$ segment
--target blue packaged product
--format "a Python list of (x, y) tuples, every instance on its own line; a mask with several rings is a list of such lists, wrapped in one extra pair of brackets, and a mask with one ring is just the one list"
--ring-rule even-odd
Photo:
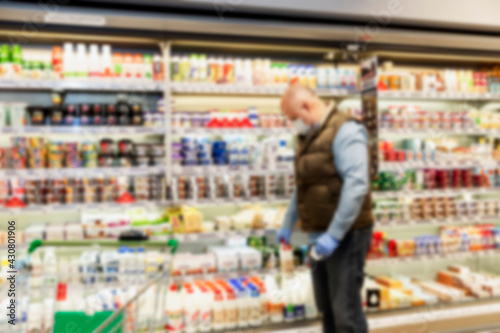
[(213, 149), (216, 150), (225, 150), (226, 148), (226, 142), (224, 141), (214, 141), (213, 144)]
[(228, 161), (226, 157), (217, 157), (219, 158), (214, 158), (214, 164), (217, 165), (227, 165), (228, 163)]

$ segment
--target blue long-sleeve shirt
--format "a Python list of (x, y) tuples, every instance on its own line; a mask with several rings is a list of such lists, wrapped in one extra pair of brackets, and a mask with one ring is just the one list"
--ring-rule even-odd
[[(338, 207), (327, 230), (332, 236), (338, 240), (342, 240), (344, 236), (349, 230), (354, 222), (360, 211), (369, 188), (369, 180), (368, 141), (366, 130), (361, 124), (353, 121), (348, 121), (342, 125), (337, 134), (335, 139), (332, 144), (332, 150), (334, 158), (334, 162), (339, 175), (343, 181), (340, 199)], [(295, 189), (284, 217), (283, 227), (291, 230), (299, 218), (297, 204), (297, 190)], [(309, 237), (312, 244), (322, 233), (310, 233)]]

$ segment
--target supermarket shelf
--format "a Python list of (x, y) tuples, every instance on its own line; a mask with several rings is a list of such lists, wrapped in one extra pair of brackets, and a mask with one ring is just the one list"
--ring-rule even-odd
[(120, 80), (106, 80), (102, 79), (94, 80), (90, 79), (70, 80), (41, 80), (11, 79), (13, 80), (2, 79), (0, 82), (0, 89), (5, 90), (40, 90), (44, 91), (49, 90), (74, 90), (97, 91), (126, 91), (149, 92), (163, 92), (164, 88), (163, 82), (158, 82), (150, 80), (128, 80), (124, 79)]
[(397, 91), (378, 91), (378, 97), (381, 99), (410, 99), (433, 100), (496, 100), (500, 99), (500, 93), (470, 93), (448, 92), (419, 92)]
[(480, 188), (442, 189), (413, 190), (387, 191), (372, 191), (372, 198), (377, 199), (387, 199), (405, 197), (415, 197), (438, 196), (447, 196), (470, 195), (477, 195), (495, 193), (500, 193), (500, 187), (487, 188), (484, 187)]
[(17, 214), (29, 213), (40, 214), (60, 212), (104, 211), (124, 209), (128, 209), (136, 207), (147, 209), (179, 205), (191, 205), (199, 207), (204, 206), (230, 205), (237, 204), (266, 203), (271, 204), (288, 203), (289, 197), (277, 197), (263, 198), (255, 197), (255, 198), (211, 199), (189, 200), (167, 201), (140, 201), (132, 203), (112, 203), (114, 202), (101, 203), (60, 204), (40, 205), (31, 205), (21, 208), (13, 208), (1, 207), (0, 212), (4, 213)]
[(489, 249), (489, 250), (461, 252), (452, 253), (434, 254), (416, 256), (402, 257), (396, 257), (375, 259), (371, 259), (367, 260), (367, 266), (370, 267), (385, 266), (394, 264), (405, 263), (420, 263), (425, 261), (434, 260), (466, 259), (475, 258), (489, 257), (496, 256), (500, 255), (500, 249)]
[(85, 240), (48, 240), (49, 241), (43, 240), (43, 246), (73, 246), (77, 247), (79, 246), (84, 247), (88, 247), (94, 245), (98, 245), (104, 247), (134, 246), (153, 247), (161, 247), (168, 246), (167, 241), (156, 241), (152, 240), (142, 241), (120, 241), (116, 239), (94, 239), (96, 240), (88, 239)]
[[(279, 86), (253, 86), (243, 85), (227, 84), (223, 85), (199, 83), (171, 83), (172, 93), (181, 94), (216, 94), (239, 95), (250, 95), (279, 96), (283, 94), (287, 87)], [(358, 92), (351, 89), (317, 89), (316, 92), (319, 96), (342, 97), (358, 94)]]
[(462, 216), (457, 217), (442, 219), (420, 220), (393, 221), (376, 221), (376, 227), (382, 229), (397, 227), (419, 226), (428, 225), (433, 225), (440, 226), (438, 225), (462, 224), (489, 223), (500, 222), (500, 216), (476, 217)]
[(0, 170), (0, 179), (8, 179), (12, 177), (26, 179), (50, 179), (73, 178), (82, 178), (128, 176), (140, 176), (145, 175), (160, 174), (164, 172), (164, 167), (154, 166), (156, 167), (120, 167), (98, 168), (71, 168), (49, 169), (22, 169)]
[(174, 238), (180, 242), (180, 243), (195, 242), (202, 240), (223, 240), (233, 236), (239, 236), (248, 237), (253, 236), (262, 237), (268, 235), (274, 235), (277, 230), (275, 229), (253, 229), (251, 230), (236, 230), (218, 231), (203, 233), (174, 234), (171, 236)]
[(211, 174), (216, 175), (271, 175), (283, 173), (288, 174), (292, 174), (294, 171), (292, 162), (289, 165), (272, 168), (257, 168), (249, 166), (241, 165), (237, 165), (231, 166), (225, 165), (217, 166), (219, 165), (199, 166), (172, 166), (172, 173), (175, 175), (191, 176)]
[(381, 135), (389, 135), (410, 136), (414, 135), (447, 136), (456, 135), (483, 136), (500, 136), (500, 130), (490, 130), (477, 128), (465, 129), (442, 130), (438, 129), (428, 129), (424, 130), (410, 129), (387, 129), (379, 128), (378, 132), (380, 136)]
[(137, 127), (125, 126), (122, 127), (118, 126), (61, 126), (27, 126), (25, 127), (5, 127), (0, 129), (0, 134), (23, 135), (42, 135), (53, 134), (57, 135), (62, 134), (66, 134), (73, 135), (77, 134), (82, 135), (110, 135), (114, 134), (133, 135), (156, 135), (165, 133), (165, 128), (161, 127), (145, 127), (135, 126)]
[(500, 166), (500, 162), (496, 161), (475, 161), (471, 160), (465, 161), (431, 161), (427, 162), (423, 161), (390, 162), (383, 162), (379, 163), (378, 172), (398, 172), (407, 170), (418, 169), (425, 169), (429, 168), (434, 169), (465, 169), (474, 168), (479, 166), (482, 168), (497, 168)]
[[(460, 332), (468, 326), (471, 330), (467, 332), (479, 332), (479, 329), (472, 330), (472, 326), (498, 323), (498, 316), (500, 313), (500, 300), (493, 298), (491, 299), (473, 299), (444, 305), (443, 303), (431, 306), (419, 307), (415, 307), (404, 309), (397, 309), (393, 311), (384, 311), (371, 313), (367, 315), (370, 331), (376, 333), (403, 332), (422, 332), (423, 328), (427, 332), (443, 332), (443, 328), (450, 329), (448, 332)], [(484, 318), (489, 315), (488, 319)]]
[(203, 206), (214, 206), (218, 205), (239, 204), (265, 203), (272, 204), (288, 203), (290, 197), (280, 196), (273, 197), (269, 197), (265, 198), (261, 197), (243, 198), (236, 198), (228, 199), (230, 198), (207, 199), (201, 199), (195, 200), (191, 199), (174, 201), (165, 202), (164, 205), (188, 205), (200, 207)]
[(290, 128), (282, 127), (284, 128), (172, 128), (172, 134), (183, 135), (199, 134), (208, 135), (227, 135), (231, 134), (244, 135), (269, 135), (295, 134), (294, 130)]

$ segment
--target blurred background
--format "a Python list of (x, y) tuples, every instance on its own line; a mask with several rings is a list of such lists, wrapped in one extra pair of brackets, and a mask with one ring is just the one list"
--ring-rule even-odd
[(360, 118), (368, 128), (373, 178), (371, 183), (375, 224), (361, 295), (371, 332), (496, 332), (500, 310), (500, 191), (500, 90), (498, 2), (491, 0), (472, 6), (466, 1), (357, 0), (353, 1), (170, 0), (116, 1), (41, 0), (37, 1), (0, 1), (0, 215), (1, 301), (7, 315), (0, 323), (0, 332), (111, 332), (234, 332), (248, 329), (254, 332), (321, 332), (312, 290), (307, 236), (297, 229), (290, 246), (280, 246), (275, 239), (295, 184), (293, 168), (295, 140), (292, 124), (280, 114), (280, 96), (294, 81), (309, 87), (327, 101), (334, 101), (338, 109)]

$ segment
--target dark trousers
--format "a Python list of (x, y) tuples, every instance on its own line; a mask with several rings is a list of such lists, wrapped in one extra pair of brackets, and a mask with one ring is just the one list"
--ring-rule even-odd
[(349, 231), (331, 256), (321, 261), (312, 263), (312, 271), (314, 290), (318, 310), (322, 314), (323, 328), (323, 333), (368, 333), (368, 325), (362, 307), (360, 291), (363, 283), (365, 258), (368, 252), (371, 240), (372, 227)]

